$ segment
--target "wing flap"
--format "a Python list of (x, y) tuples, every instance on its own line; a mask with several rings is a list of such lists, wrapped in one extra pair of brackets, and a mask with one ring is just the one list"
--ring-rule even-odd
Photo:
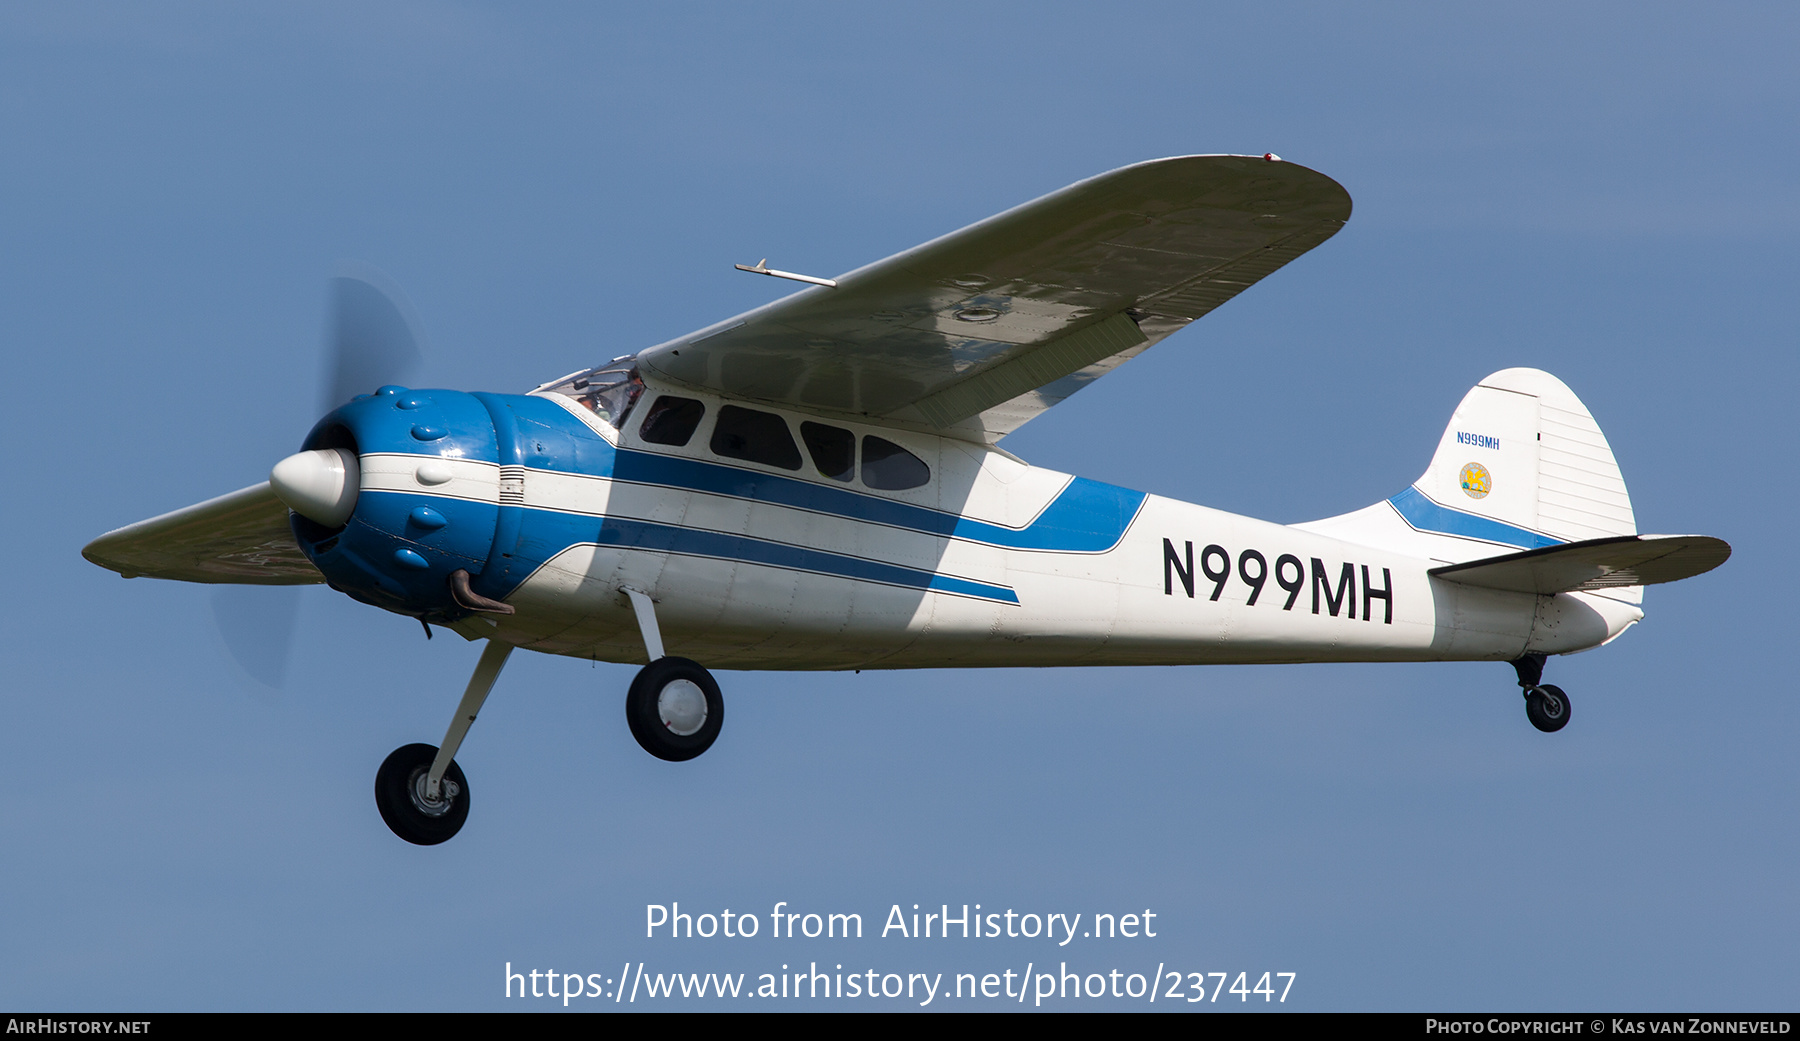
[(271, 585), (318, 584), (325, 580), (296, 544), (290, 528), (288, 508), (274, 494), (266, 482), (106, 533), (83, 548), (83, 557), (128, 578), (144, 576), (193, 582)]
[(1695, 535), (1634, 535), (1587, 540), (1532, 550), (1433, 569), (1429, 574), (1446, 580), (1484, 588), (1549, 595), (1555, 593), (1650, 585), (1675, 581), (1710, 571), (1726, 561), (1732, 550), (1722, 539)]

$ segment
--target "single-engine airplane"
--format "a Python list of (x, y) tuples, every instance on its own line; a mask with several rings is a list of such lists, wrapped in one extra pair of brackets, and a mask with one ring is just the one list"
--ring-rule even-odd
[(1331, 178), (1274, 156), (1199, 155), (1149, 161), (1104, 173), (832, 280), (744, 264), (745, 271), (811, 283), (793, 296), (517, 395), (362, 385), (342, 396), (264, 483), (102, 535), (83, 554), (120, 574), (212, 583), (325, 584), (360, 601), (487, 643), (441, 745), (405, 745), (379, 767), (375, 794), (382, 818), (401, 839), (428, 846), (456, 835), (470, 808), (470, 786), (453, 758), (513, 648), (642, 665), (624, 699), (629, 729), (650, 755), (682, 762), (710, 748), (724, 721), (720, 689), (709, 669), (854, 669), (1008, 666), (1483, 660), (1512, 663), (1531, 724), (1555, 732), (1571, 717), (1568, 695), (1541, 680), (1545, 658), (1606, 644), (1642, 617), (1642, 587), (1710, 571), (1731, 553), (1718, 538), (1641, 534), (1610, 445), (1582, 402), (1551, 374), (1512, 368), (1484, 378), (1458, 405), (1425, 473), (1411, 486), (1358, 512), (1292, 526), (1264, 522), (1031, 466), (998, 446), (1011, 431), (1332, 236), (1351, 214), (1349, 194)]

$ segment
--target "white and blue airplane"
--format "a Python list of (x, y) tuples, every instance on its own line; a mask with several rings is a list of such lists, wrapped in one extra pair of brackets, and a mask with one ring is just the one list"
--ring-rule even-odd
[(469, 812), (469, 784), (453, 758), (513, 648), (643, 666), (625, 697), (629, 729), (650, 754), (675, 762), (701, 755), (720, 734), (724, 705), (709, 667), (770, 670), (1312, 662), (1491, 660), (1513, 664), (1532, 725), (1555, 732), (1571, 715), (1567, 694), (1541, 681), (1545, 658), (1607, 644), (1642, 617), (1642, 587), (1710, 571), (1731, 553), (1718, 538), (1641, 534), (1609, 442), (1579, 399), (1551, 374), (1517, 367), (1487, 376), (1459, 404), (1423, 477), (1397, 494), (1351, 514), (1291, 526), (1265, 522), (1031, 466), (998, 445), (1011, 431), (1332, 236), (1351, 215), (1351, 198), (1333, 179), (1278, 158), (1213, 155), (1152, 160), (1100, 175), (832, 280), (748, 265), (744, 270), (813, 284), (766, 306), (518, 395), (383, 386), (333, 407), (264, 483), (102, 535), (83, 554), (120, 574), (212, 583), (325, 584), (360, 601), (487, 643), (441, 745), (403, 746), (379, 767), (375, 797), (384, 821), (405, 841), (430, 845), (453, 837)]

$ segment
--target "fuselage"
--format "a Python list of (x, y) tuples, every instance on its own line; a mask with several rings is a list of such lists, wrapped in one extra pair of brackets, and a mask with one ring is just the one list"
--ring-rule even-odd
[[(1597, 646), (1642, 616), (1636, 605), (1582, 593), (1540, 596), (1463, 586), (1427, 574), (1446, 560), (1371, 546), (1030, 466), (991, 446), (650, 385), (624, 402), (618, 427), (605, 406), (563, 392), (505, 395), (384, 388), (325, 417), (306, 447), (353, 447), (362, 465), (355, 517), (335, 532), (296, 518), (298, 540), (335, 588), (398, 613), (535, 650), (608, 661), (643, 662), (647, 655), (624, 588), (651, 596), (668, 651), (718, 668), (813, 669), (1504, 659)], [(467, 610), (447, 590), (447, 575), (465, 569), (476, 594), (514, 607), (513, 615)]]

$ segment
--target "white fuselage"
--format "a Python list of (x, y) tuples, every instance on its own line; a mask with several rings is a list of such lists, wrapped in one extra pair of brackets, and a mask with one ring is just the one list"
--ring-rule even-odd
[[(621, 662), (644, 662), (644, 647), (624, 587), (652, 596), (667, 652), (720, 668), (813, 669), (1515, 659), (1527, 653), (1564, 653), (1602, 644), (1642, 616), (1635, 602), (1593, 594), (1531, 595), (1463, 586), (1427, 574), (1445, 563), (1510, 552), (1507, 546), (1408, 553), (1086, 481), (1024, 464), (992, 447), (891, 428), (856, 427), (902, 444), (932, 468), (928, 485), (896, 492), (847, 487), (804, 466), (799, 473), (716, 457), (700, 435), (683, 447), (651, 446), (558, 397), (569, 414), (599, 433), (632, 463), (595, 475), (528, 470), (523, 476), (522, 506), (578, 533), (508, 597), (516, 615), (467, 619), (457, 630), (547, 652)], [(660, 477), (668, 466), (705, 480)]]

